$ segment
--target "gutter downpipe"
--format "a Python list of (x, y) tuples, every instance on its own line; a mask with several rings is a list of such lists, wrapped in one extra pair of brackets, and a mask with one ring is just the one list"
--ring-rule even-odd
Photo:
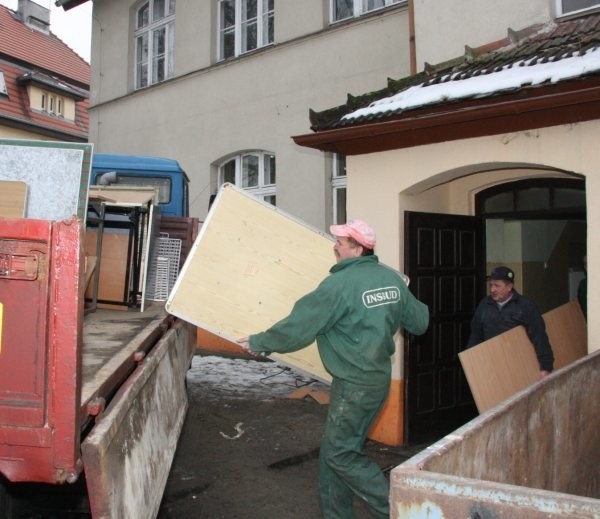
[(410, 75), (414, 75), (417, 73), (416, 52), (415, 18), (414, 5), (414, 0), (408, 0), (409, 29), (409, 49), (410, 71)]

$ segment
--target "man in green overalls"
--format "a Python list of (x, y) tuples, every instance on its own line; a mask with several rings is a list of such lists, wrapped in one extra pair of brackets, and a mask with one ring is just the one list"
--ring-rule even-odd
[(316, 341), (323, 364), (332, 377), (329, 409), (319, 455), (319, 488), (322, 517), (346, 519), (354, 517), (353, 495), (362, 498), (379, 517), (389, 517), (389, 484), (378, 465), (369, 460), (363, 449), (367, 434), (386, 400), (389, 391), (391, 375), (391, 356), (395, 351), (394, 333), (401, 327), (411, 333), (419, 335), (425, 333), (429, 319), (428, 307), (413, 297), (401, 275), (380, 263), (374, 252), (376, 238), (372, 227), (359, 220), (354, 220), (342, 225), (332, 225), (329, 231), (337, 238), (333, 248), (337, 262), (330, 270), (330, 275), (313, 291), (297, 301), (289, 315), (264, 332), (239, 340), (241, 347), (250, 353), (294, 352)]

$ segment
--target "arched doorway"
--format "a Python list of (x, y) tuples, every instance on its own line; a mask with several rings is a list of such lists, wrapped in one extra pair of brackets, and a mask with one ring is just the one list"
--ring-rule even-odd
[(464, 349), (470, 329), (470, 320), (478, 302), (486, 293), (486, 274), (494, 264), (509, 264), (519, 275), (517, 289), (537, 301), (544, 312), (571, 300), (582, 273), (582, 262), (586, 249), (585, 181), (580, 179), (540, 177), (501, 183), (478, 192), (475, 198), (475, 216), (405, 211), (405, 266), (415, 295), (430, 306), (431, 326), (424, 336), (406, 338), (404, 354), (406, 442), (415, 444), (437, 439), (463, 424), (477, 414), (457, 354)]

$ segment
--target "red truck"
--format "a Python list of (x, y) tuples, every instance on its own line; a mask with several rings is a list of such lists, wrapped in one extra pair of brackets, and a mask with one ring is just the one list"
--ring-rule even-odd
[(44, 510), (53, 509), (102, 518), (147, 518), (156, 516), (187, 409), (185, 378), (194, 350), (195, 334), (190, 325), (168, 314), (160, 301), (141, 312), (100, 308), (92, 312), (84, 312), (85, 269), (84, 228), (81, 219), (49, 220), (0, 218), (0, 517), (44, 517)]

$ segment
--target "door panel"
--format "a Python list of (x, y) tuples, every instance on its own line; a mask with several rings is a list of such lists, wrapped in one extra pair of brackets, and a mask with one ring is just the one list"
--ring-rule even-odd
[(405, 269), (411, 280), (411, 287), (418, 298), (430, 307), (430, 325), (425, 335), (419, 337), (409, 336), (405, 348), (406, 412), (407, 443), (418, 443), (434, 440), (455, 429), (477, 414), (476, 409), (457, 354), (463, 350), (470, 332), (470, 321), (478, 301), (484, 295), (485, 287), (484, 279), (485, 269), (484, 227), (481, 220), (475, 217), (427, 213), (405, 212)]

